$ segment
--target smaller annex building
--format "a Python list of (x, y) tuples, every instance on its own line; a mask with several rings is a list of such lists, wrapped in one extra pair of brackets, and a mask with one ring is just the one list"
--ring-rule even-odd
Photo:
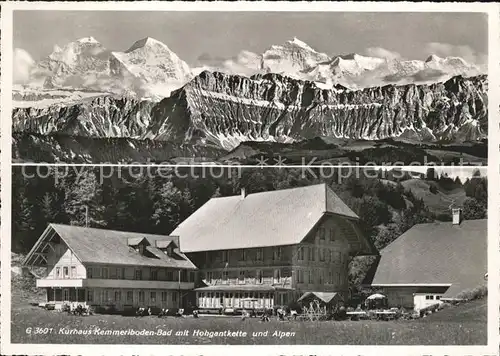
[(26, 257), (23, 266), (46, 266), (47, 274), (37, 280), (37, 287), (46, 289), (47, 302), (54, 303), (57, 308), (66, 303), (76, 303), (102, 307), (111, 306), (117, 310), (123, 310), (129, 308), (146, 307), (169, 308), (182, 307), (187, 304), (188, 292), (194, 288), (196, 275), (196, 266), (179, 250), (179, 241), (177, 237), (118, 231), (56, 224), (49, 224), (35, 245)]
[(462, 221), (460, 209), (454, 209), (454, 215), (453, 222), (440, 222), (415, 225), (386, 247), (380, 251), (380, 258), (375, 271), (371, 273), (364, 284), (379, 289), (387, 296), (389, 306), (409, 308), (418, 310), (443, 301), (462, 300), (464, 293), (485, 284), (485, 274), (487, 270), (487, 219)]

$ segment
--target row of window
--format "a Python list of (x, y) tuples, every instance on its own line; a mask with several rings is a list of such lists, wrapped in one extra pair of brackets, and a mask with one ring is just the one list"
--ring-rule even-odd
[(77, 273), (76, 266), (64, 266), (60, 267), (56, 267), (55, 270), (55, 278), (58, 279), (77, 278)]
[(198, 294), (198, 306), (204, 308), (233, 307), (245, 307), (249, 308), (260, 307), (272, 307), (274, 298), (273, 293), (265, 292), (203, 292)]
[(306, 271), (302, 270), (297, 270), (297, 283), (320, 284), (335, 285), (333, 284), (339, 285), (343, 285), (340, 272), (327, 271), (329, 272), (326, 275), (324, 270), (316, 271), (310, 270)]
[[(99, 292), (103, 294), (101, 294), (101, 300), (105, 302), (114, 302), (119, 303), (124, 302), (129, 303), (133, 303), (134, 299), (134, 291), (127, 291), (123, 295), (121, 290), (115, 290), (113, 294), (109, 290), (104, 290)], [(156, 304), (157, 298), (161, 298), (161, 302), (166, 302), (168, 298), (168, 292), (162, 292), (151, 291), (149, 294), (149, 301)], [(87, 302), (94, 302), (94, 290), (87, 290)], [(145, 302), (145, 291), (138, 291), (138, 302)], [(171, 293), (172, 302), (177, 302), (177, 292), (175, 291)], [(66, 292), (68, 292), (67, 296), (69, 300), (69, 293), (67, 289), (63, 289), (63, 295), (66, 299)]]
[[(251, 259), (255, 259), (257, 261), (264, 261), (264, 248), (256, 248), (255, 251), (255, 258), (251, 257), (248, 250), (234, 250), (230, 251), (226, 250), (215, 252), (216, 256), (215, 259), (219, 259), (223, 262), (229, 262), (230, 258), (230, 255), (236, 254), (239, 261), (246, 261)], [(272, 250), (272, 259), (276, 261), (282, 260), (283, 256), (283, 252), (282, 247), (274, 247)], [(214, 252), (207, 251), (205, 257), (205, 261), (214, 261)]]
[[(316, 255), (319, 261), (325, 261), (342, 263), (346, 261), (346, 260), (342, 253), (328, 248), (301, 246), (300, 245), (297, 252), (298, 260), (302, 261), (306, 259), (306, 254), (309, 261), (316, 261)], [(230, 254), (238, 254), (238, 261), (246, 261), (252, 259), (247, 250), (237, 250), (231, 251), (226, 250), (217, 252), (218, 256), (217, 257), (223, 262), (229, 262), (230, 258)], [(284, 258), (282, 247), (274, 247), (272, 250), (272, 261), (280, 261)], [(255, 261), (264, 261), (264, 248), (257, 248), (256, 250)], [(205, 261), (214, 261), (213, 252), (206, 252)], [(326, 229), (319, 229), (324, 231)]]
[[(326, 274), (324, 270), (317, 271), (315, 270), (298, 270), (296, 276), (296, 283), (323, 284), (332, 284), (340, 285), (342, 284), (341, 275), (339, 272), (329, 271)], [(262, 270), (255, 270), (254, 272), (242, 270), (238, 272), (238, 284), (254, 284), (252, 283), (263, 284), (263, 275)], [(220, 282), (225, 285), (229, 280), (229, 271), (216, 272), (208, 271), (205, 275), (205, 279), (208, 284), (216, 284)], [(274, 284), (285, 282), (289, 275), (290, 271), (283, 271), (280, 269), (275, 269), (273, 272), (272, 280)], [(307, 280), (303, 277), (307, 276)]]
[[(263, 283), (263, 274), (262, 270), (256, 270), (252, 273), (251, 271), (242, 270), (238, 272), (238, 284), (245, 284), (250, 281), (248, 280), (252, 278), (254, 283), (261, 284)], [(216, 272), (208, 271), (205, 275), (205, 280), (210, 284), (215, 283), (219, 281), (223, 283), (228, 282), (229, 278), (229, 271)], [(279, 269), (275, 269), (273, 272), (273, 283), (281, 283), (285, 277), (287, 279), (286, 273)]]
[(274, 298), (274, 292), (199, 292), (198, 297), (201, 298), (213, 298), (218, 299), (221, 301), (224, 299), (231, 299), (235, 298), (237, 299), (241, 298), (246, 299), (248, 298), (253, 299), (257, 299)]
[(336, 251), (332, 249), (326, 248), (307, 246), (298, 246), (297, 257), (299, 261), (303, 261), (307, 258), (308, 261), (316, 261), (316, 257), (318, 257), (318, 261), (325, 262), (345, 263), (347, 260), (344, 255), (344, 254), (339, 251)]
[(440, 300), (441, 298), (441, 296), (437, 295), (433, 296), (435, 295), (426, 295), (425, 298), (427, 300)]
[[(179, 281), (179, 271), (175, 271), (171, 269), (164, 269), (163, 273), (159, 275), (159, 269), (155, 268), (151, 268), (149, 271), (149, 278), (145, 279), (143, 273), (144, 269), (138, 268), (134, 269), (133, 278), (125, 278), (125, 268), (121, 267), (87, 267), (87, 278), (110, 279), (125, 279), (146, 280), (150, 280), (154, 281), (158, 280), (167, 281)], [(184, 270), (180, 270), (180, 280), (184, 282), (195, 282), (195, 273)]]
[[(319, 228), (317, 231), (317, 235), (319, 239), (319, 240), (324, 241), (328, 238), (331, 242), (335, 241), (335, 229), (331, 228), (328, 229), (324, 228)], [(328, 233), (328, 237), (327, 235)]]
[[(103, 279), (124, 279), (147, 280), (143, 278), (143, 269), (138, 268), (134, 270), (133, 278), (125, 278), (125, 268), (121, 267), (86, 267), (87, 274), (87, 278), (92, 279), (92, 278)], [(152, 268), (149, 272), (149, 280), (175, 281), (179, 281), (179, 271), (175, 271), (170, 269), (165, 269), (161, 275), (161, 280), (159, 277), (159, 270)], [(55, 269), (55, 279), (63, 279), (78, 278), (77, 267), (75, 266), (57, 266)], [(184, 270), (180, 270), (180, 280), (183, 282), (195, 282), (195, 273)]]

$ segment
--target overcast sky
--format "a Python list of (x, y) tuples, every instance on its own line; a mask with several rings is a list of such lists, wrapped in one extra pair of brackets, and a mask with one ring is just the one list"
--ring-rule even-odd
[(341, 13), (328, 12), (317, 13), (267, 12), (191, 12), (73, 11), (14, 11), (14, 47), (27, 50), (36, 61), (52, 52), (54, 45), (62, 46), (81, 37), (93, 36), (110, 50), (124, 51), (137, 40), (149, 36), (165, 43), (184, 60), (191, 65), (197, 64), (199, 56), (206, 56), (229, 58), (244, 50), (260, 53), (273, 44), (279, 44), (296, 37), (318, 50), (330, 55), (352, 53), (377, 55), (383, 49), (398, 53), (404, 58), (426, 59), (431, 52), (441, 56), (452, 55), (461, 56), (470, 61), (484, 59), (487, 53), (487, 15), (478, 13)]

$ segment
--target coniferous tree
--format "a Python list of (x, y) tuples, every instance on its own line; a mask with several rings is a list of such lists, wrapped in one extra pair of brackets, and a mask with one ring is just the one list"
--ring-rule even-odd
[(435, 168), (431, 167), (429, 168), (427, 168), (426, 175), (426, 179), (431, 181), (435, 181), (437, 176)]
[(61, 214), (60, 208), (57, 203), (58, 203), (56, 193), (46, 192), (42, 197), (40, 203), (40, 211), (42, 215), (43, 220), (49, 223), (57, 223), (61, 222), (59, 218)]
[(171, 180), (164, 183), (158, 192), (157, 198), (153, 204), (154, 211), (152, 217), (152, 221), (155, 227), (166, 234), (170, 233), (174, 228), (188, 217), (193, 211), (193, 200), (188, 190), (181, 190), (174, 185)]
[(76, 180), (65, 190), (64, 208), (68, 216), (69, 223), (73, 225), (95, 227), (103, 227), (107, 225), (103, 217), (105, 208), (102, 203), (102, 186), (98, 182), (96, 174), (93, 169), (86, 169), (79, 173)]
[(106, 174), (102, 174), (100, 177), (100, 181), (102, 182), (101, 189), (101, 201), (103, 206), (102, 219), (107, 222), (107, 227), (113, 229), (119, 229), (119, 225), (117, 223), (118, 208), (120, 200), (120, 198), (118, 195), (118, 183), (113, 176), (107, 178), (110, 174), (107, 172), (102, 172)]
[(463, 215), (464, 219), (468, 220), (483, 219), (487, 217), (487, 211), (486, 207), (484, 203), (474, 198), (469, 198), (464, 201), (463, 211)]

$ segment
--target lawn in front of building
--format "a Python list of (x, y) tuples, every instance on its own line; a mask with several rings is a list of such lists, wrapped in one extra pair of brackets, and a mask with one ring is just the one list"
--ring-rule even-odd
[[(54, 311), (49, 311), (30, 305), (13, 305), (11, 330), (13, 343), (139, 344), (312, 344), (355, 345), (481, 345), (487, 344), (486, 300), (479, 300), (459, 306), (451, 307), (422, 319), (413, 321), (290, 321), (280, 322), (274, 318), (265, 323), (253, 318), (242, 319), (231, 317), (202, 316), (196, 319), (192, 317), (178, 318), (174, 317), (160, 318), (155, 316), (141, 317), (126, 317), (118, 315), (96, 315), (80, 317)], [(130, 329), (136, 334), (131, 336)], [(229, 336), (223, 332), (232, 332)]]

